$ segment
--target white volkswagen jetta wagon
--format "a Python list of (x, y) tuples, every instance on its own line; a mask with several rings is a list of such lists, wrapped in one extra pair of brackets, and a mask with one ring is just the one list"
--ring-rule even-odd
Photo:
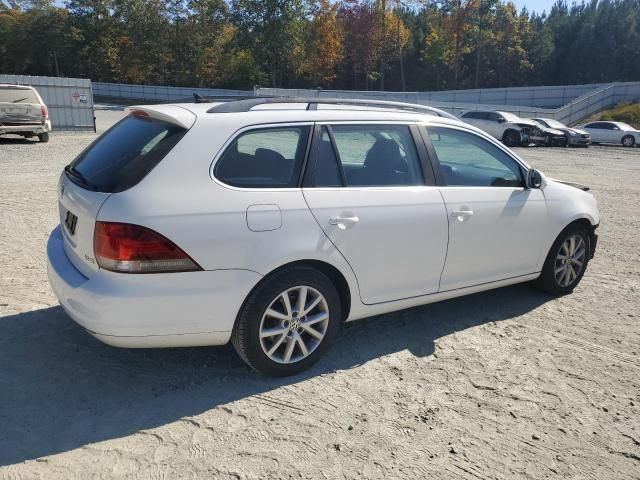
[(599, 215), (594, 197), (582, 186), (548, 179), (486, 133), (429, 107), (366, 101), (254, 98), (222, 103), (203, 103), (133, 107), (131, 113), (92, 143), (61, 174), (58, 189), (60, 224), (52, 233), (48, 243), (49, 281), (64, 310), (92, 335), (107, 344), (124, 347), (165, 347), (232, 344), (249, 366), (269, 375), (290, 375), (311, 366), (328, 347), (343, 322), (530, 280), (558, 296), (572, 291), (580, 281), (595, 248)]

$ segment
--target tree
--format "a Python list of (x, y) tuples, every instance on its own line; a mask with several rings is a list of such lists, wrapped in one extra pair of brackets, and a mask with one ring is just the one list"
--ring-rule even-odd
[(313, 86), (328, 86), (336, 77), (336, 68), (343, 57), (343, 27), (338, 16), (339, 5), (331, 3), (327, 0), (321, 0), (314, 5), (312, 12), (313, 16), (309, 26), (306, 52), (301, 67), (301, 74), (309, 79)]

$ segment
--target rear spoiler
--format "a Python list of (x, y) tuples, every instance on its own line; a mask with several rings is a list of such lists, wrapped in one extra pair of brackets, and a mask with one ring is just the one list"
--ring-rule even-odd
[(131, 114), (141, 116), (146, 116), (179, 126), (186, 129), (190, 129), (193, 125), (197, 117), (194, 113), (189, 110), (179, 106), (173, 105), (146, 105), (142, 106), (132, 106), (127, 108), (127, 111)]

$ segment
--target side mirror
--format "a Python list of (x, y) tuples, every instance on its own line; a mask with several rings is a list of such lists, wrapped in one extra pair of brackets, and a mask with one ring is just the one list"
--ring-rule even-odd
[(506, 119), (502, 117), (499, 117), (497, 121), (499, 122), (497, 123), (505, 123), (506, 121)]
[(528, 172), (527, 179), (527, 184), (528, 188), (533, 188), (537, 189), (541, 188), (542, 182), (542, 176), (540, 172), (534, 169), (530, 169)]

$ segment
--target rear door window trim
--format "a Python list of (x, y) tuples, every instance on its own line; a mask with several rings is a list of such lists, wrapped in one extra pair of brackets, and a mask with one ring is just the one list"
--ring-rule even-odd
[[(326, 121), (316, 122), (310, 156), (309, 160), (306, 164), (306, 169), (302, 186), (306, 188), (331, 189), (341, 189), (345, 188), (354, 189), (410, 189), (418, 187), (431, 187), (436, 186), (436, 180), (429, 153), (425, 145), (418, 122), (391, 121), (378, 120), (374, 121)], [(347, 185), (342, 165), (331, 126), (357, 126), (376, 125), (383, 125), (406, 126), (409, 130), (410, 135), (416, 149), (423, 185), (367, 186), (351, 186)], [(314, 173), (322, 140), (322, 127), (327, 128), (334, 154), (338, 162), (338, 167), (340, 171), (342, 186), (324, 187), (315, 187)]]

